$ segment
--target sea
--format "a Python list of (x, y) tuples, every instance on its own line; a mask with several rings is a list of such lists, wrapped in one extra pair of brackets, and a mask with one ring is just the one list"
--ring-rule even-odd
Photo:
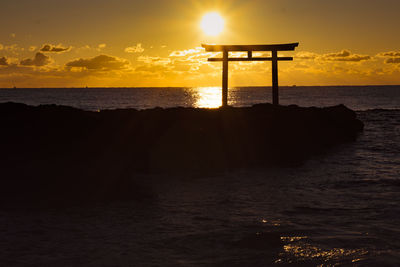
[[(43, 209), (0, 209), (0, 266), (7, 266), (385, 266), (400, 266), (400, 86), (294, 86), (280, 88), (280, 104), (323, 107), (343, 104), (356, 111), (358, 118), (364, 122), (365, 128), (355, 142), (343, 144), (330, 150), (325, 154), (312, 157), (300, 166), (232, 170), (207, 174), (189, 173), (177, 176), (162, 173), (140, 174), (156, 198), (149, 201), (124, 201), (93, 205)], [(33, 105), (50, 104), (65, 105), (91, 111), (126, 108), (145, 109), (160, 107), (165, 108), (179, 106), (205, 108), (215, 108), (221, 104), (221, 89), (217, 87), (196, 88), (72, 88), (0, 89), (0, 103), (12, 101)], [(271, 102), (271, 87), (239, 87), (229, 89), (229, 104), (233, 106), (250, 106), (257, 103)]]

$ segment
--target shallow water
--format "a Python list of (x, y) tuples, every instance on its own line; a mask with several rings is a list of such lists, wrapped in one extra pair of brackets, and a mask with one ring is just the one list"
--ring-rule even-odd
[[(400, 153), (400, 110), (367, 110), (381, 104), (365, 104), (365, 109), (356, 113), (365, 124), (365, 129), (356, 142), (342, 145), (307, 161), (304, 165), (290, 168), (250, 169), (211, 174), (206, 176), (193, 173), (177, 176), (171, 176), (164, 174), (142, 175), (141, 179), (156, 196), (154, 200), (140, 203), (120, 202), (103, 205), (42, 210), (0, 210), (0, 262), (5, 266), (257, 266), (297, 264), (307, 266), (325, 265), (395, 266), (400, 264)], [(391, 99), (381, 106), (394, 109), (400, 102), (396, 92), (390, 97), (389, 93), (381, 97)], [(362, 103), (370, 103), (374, 99), (347, 99), (361, 110)], [(325, 100), (317, 99), (320, 104)]]

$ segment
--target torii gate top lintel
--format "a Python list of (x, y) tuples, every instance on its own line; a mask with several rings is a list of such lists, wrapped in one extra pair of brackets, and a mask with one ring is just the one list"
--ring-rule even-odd
[(233, 51), (293, 51), (300, 44), (298, 43), (289, 43), (287, 44), (270, 44), (248, 45), (218, 45), (202, 44), (202, 47), (206, 49), (207, 52), (212, 52)]
[[(223, 61), (222, 84), (222, 106), (228, 106), (228, 61), (272, 61), (272, 92), (273, 104), (278, 105), (279, 103), (278, 76), (278, 61), (289, 61), (294, 59), (291, 57), (278, 57), (278, 51), (293, 51), (300, 43), (289, 43), (287, 44), (276, 44), (242, 45), (214, 45), (202, 44), (202, 47), (208, 52), (223, 52), (222, 58), (208, 58), (208, 61)], [(253, 57), (252, 52), (256, 51), (271, 51), (271, 57)], [(248, 58), (242, 57), (237, 57), (229, 58), (229, 52), (248, 52)]]

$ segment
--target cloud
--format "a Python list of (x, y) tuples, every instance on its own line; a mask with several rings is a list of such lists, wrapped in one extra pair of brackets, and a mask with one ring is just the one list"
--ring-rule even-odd
[(382, 52), (376, 55), (379, 57), (381, 57), (386, 58), (384, 62), (387, 64), (396, 64), (400, 63), (400, 52), (394, 51), (391, 51), (387, 52)]
[(298, 64), (300, 63), (294, 65), (295, 70), (296, 69), (306, 69), (310, 68), (310, 66), (305, 64)]
[(198, 54), (204, 52), (204, 49), (201, 47), (197, 47), (193, 49), (181, 50), (179, 50), (171, 52), (169, 56), (172, 57), (184, 57), (190, 55)]
[(400, 63), (400, 57), (395, 57), (391, 58), (387, 58), (385, 61), (385, 63), (390, 64), (396, 64)]
[(20, 64), (26, 66), (44, 66), (50, 63), (51, 62), (50, 57), (47, 56), (42, 53), (38, 52), (33, 59), (26, 59), (21, 61)]
[(370, 60), (372, 58), (368, 55), (364, 55), (352, 54), (350, 51), (346, 50), (342, 50), (341, 52), (324, 54), (321, 58), (322, 60), (333, 61), (355, 62), (358, 62), (366, 60)]
[(8, 66), (8, 62), (6, 57), (0, 57), (0, 66)]
[(207, 60), (207, 58), (214, 57), (218, 57), (218, 53), (209, 52), (205, 52), (204, 48), (200, 47), (196, 47), (192, 49), (180, 50), (173, 51), (169, 54), (169, 58), (172, 60), (173, 64), (175, 62), (185, 61), (195, 67), (194, 69), (196, 69), (201, 65), (210, 63)]
[(99, 51), (103, 49), (106, 48), (107, 45), (104, 43), (100, 44), (99, 44), (97, 48), (98, 52)]
[(171, 60), (168, 58), (157, 57), (145, 56), (141, 56), (136, 59), (140, 62), (143, 62), (148, 64), (163, 65), (171, 63)]
[(296, 59), (309, 60), (314, 59), (318, 57), (318, 54), (313, 53), (311, 52), (304, 51), (297, 53), (295, 57)]
[(145, 72), (158, 73), (162, 73), (170, 70), (171, 69), (164, 65), (152, 65), (148, 64), (146, 65), (141, 65), (135, 68), (135, 72)]
[(144, 48), (143, 48), (141, 43), (139, 43), (135, 46), (133, 46), (125, 48), (125, 52), (130, 53), (140, 53), (144, 52)]
[(13, 45), (8, 45), (3, 47), (3, 49), (9, 52), (11, 52), (15, 54), (20, 50), (23, 50), (16, 44), (11, 44)]
[(383, 52), (378, 54), (378, 56), (383, 57), (400, 57), (400, 52), (395, 51), (392, 51), (388, 52)]
[[(207, 60), (208, 57), (216, 56), (216, 54), (211, 52), (205, 52), (204, 48), (200, 47), (194, 47), (194, 48), (183, 50), (177, 50), (170, 52), (167, 57), (151, 56), (145, 55), (137, 57), (137, 61), (143, 63), (135, 68), (135, 72), (146, 73), (157, 73), (163, 77), (173, 77), (177, 79), (193, 79), (182, 75), (188, 74), (195, 79), (199, 77), (199, 75), (214, 73), (213, 70), (218, 69), (219, 64), (210, 64)], [(253, 67), (248, 64), (247, 67)], [(237, 66), (233, 66), (234, 69)]]
[(344, 57), (348, 57), (352, 54), (347, 50), (342, 50), (341, 52), (335, 53), (330, 53), (323, 55), (328, 58)]
[(125, 68), (129, 65), (129, 61), (119, 58), (111, 56), (104, 55), (100, 55), (95, 57), (86, 59), (80, 58), (67, 63), (66, 66), (68, 68), (83, 68), (89, 70), (120, 70)]
[(71, 48), (69, 47), (66, 48), (58, 46), (54, 46), (50, 44), (46, 44), (39, 50), (42, 52), (52, 52), (59, 53), (67, 51)]
[(219, 54), (217, 53), (209, 52), (205, 52), (204, 48), (200, 47), (196, 47), (191, 49), (181, 50), (172, 51), (169, 55), (170, 58), (181, 58), (182, 61), (184, 57), (184, 60), (195, 62), (203, 61), (207, 61), (207, 58), (211, 57), (215, 57)]

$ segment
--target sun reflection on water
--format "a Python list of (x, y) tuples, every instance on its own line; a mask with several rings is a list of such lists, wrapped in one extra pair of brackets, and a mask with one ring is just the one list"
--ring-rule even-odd
[(195, 103), (193, 105), (194, 107), (199, 108), (217, 108), (221, 106), (221, 91), (222, 91), (221, 87), (199, 87), (194, 89), (192, 93), (195, 99)]
[[(290, 255), (293, 256), (299, 260), (308, 260), (319, 259), (326, 262), (331, 261), (336, 261), (345, 260), (353, 262), (357, 262), (363, 260), (364, 256), (369, 252), (363, 248), (355, 249), (337, 248), (327, 249), (323, 249), (312, 245), (306, 242), (307, 236), (290, 236), (288, 237), (281, 237), (281, 240), (286, 244), (283, 246), (285, 253), (282, 253), (283, 258), (277, 260), (275, 263), (281, 263), (285, 261), (285, 257), (290, 263)], [(284, 255), (286, 252), (287, 256)], [(286, 257), (289, 256), (289, 258)]]

